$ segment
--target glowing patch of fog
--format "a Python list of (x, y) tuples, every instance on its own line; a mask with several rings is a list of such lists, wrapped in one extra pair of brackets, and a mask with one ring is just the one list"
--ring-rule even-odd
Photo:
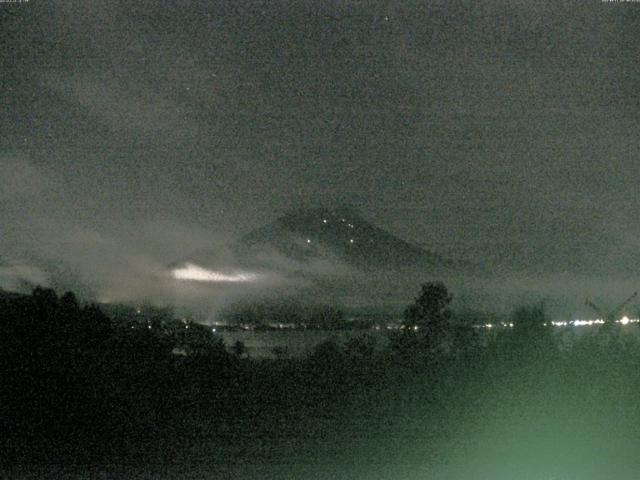
[(243, 283), (257, 281), (260, 275), (248, 272), (238, 272), (227, 274), (206, 269), (190, 263), (186, 263), (184, 267), (173, 269), (171, 273), (174, 278), (180, 280), (207, 282)]

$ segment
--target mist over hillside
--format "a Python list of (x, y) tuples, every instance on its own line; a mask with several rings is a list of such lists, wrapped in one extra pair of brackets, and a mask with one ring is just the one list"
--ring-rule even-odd
[(261, 279), (223, 303), (222, 310), (237, 302), (267, 305), (275, 298), (282, 303), (291, 305), (318, 304), (339, 306), (349, 312), (384, 312), (397, 316), (412, 299), (418, 285), (427, 280), (440, 279), (450, 286), (456, 297), (453, 307), (463, 311), (481, 311), (505, 314), (517, 305), (543, 301), (551, 314), (560, 318), (589, 317), (595, 313), (583, 303), (586, 297), (594, 298), (603, 305), (612, 305), (636, 289), (634, 280), (621, 275), (604, 280), (603, 276), (570, 273), (556, 269), (548, 269), (535, 265), (530, 268), (516, 267), (520, 262), (518, 252), (494, 246), (491, 254), (485, 258), (482, 252), (468, 252), (464, 259), (443, 256), (438, 251), (418, 247), (377, 226), (350, 208), (309, 208), (291, 211), (242, 235), (229, 246), (230, 256), (223, 258), (215, 251), (204, 249), (172, 265), (176, 266), (192, 261), (212, 270), (238, 268), (258, 273)]
[[(315, 304), (338, 306), (348, 312), (369, 310), (397, 315), (412, 298), (421, 282), (437, 279), (444, 281), (455, 295), (454, 307), (468, 311), (507, 312), (516, 305), (534, 301), (545, 301), (551, 314), (560, 318), (594, 315), (584, 302), (587, 296), (600, 304), (613, 306), (638, 288), (634, 277), (624, 273), (604, 275), (600, 272), (578, 274), (574, 272), (540, 267), (522, 268), (518, 252), (494, 246), (492, 255), (482, 251), (468, 251), (462, 259), (439, 253), (450, 251), (440, 244), (433, 249), (421, 248), (403, 240), (351, 209), (310, 208), (295, 210), (228, 240), (199, 230), (165, 224), (147, 225), (115, 237), (92, 232), (70, 232), (74, 237), (53, 236), (50, 248), (36, 256), (7, 250), (0, 264), (0, 286), (7, 290), (27, 292), (36, 285), (50, 286), (59, 291), (72, 290), (87, 301), (174, 306), (185, 312), (197, 312), (200, 318), (211, 322), (232, 304), (251, 302), (266, 303), (277, 297), (284, 303), (299, 304), (311, 301)], [(255, 281), (240, 283), (221, 281), (177, 281), (170, 272), (188, 262), (218, 273), (248, 272), (256, 276)]]
[(439, 277), (452, 271), (454, 262), (407, 242), (367, 220), (351, 208), (311, 208), (294, 210), (241, 236), (231, 244), (232, 259), (223, 259), (215, 251), (204, 249), (171, 264), (172, 268), (188, 265), (204, 267), (210, 272), (253, 272), (256, 276), (254, 291), (247, 294), (248, 301), (265, 302), (270, 297), (279, 297), (292, 304), (317, 303), (340, 306), (351, 311), (367, 308), (398, 313), (410, 297), (410, 293), (420, 279)]

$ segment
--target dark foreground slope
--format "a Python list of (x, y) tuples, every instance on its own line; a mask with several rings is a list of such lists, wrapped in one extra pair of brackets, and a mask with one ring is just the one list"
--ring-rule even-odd
[[(2, 299), (2, 383), (0, 412), (2, 473), (9, 478), (208, 478), (269, 479), (273, 478), (408, 479), (634, 479), (640, 466), (639, 405), (636, 392), (640, 391), (640, 345), (631, 331), (612, 329), (581, 336), (570, 349), (560, 350), (550, 331), (505, 332), (484, 348), (469, 339), (449, 353), (424, 350), (418, 335), (393, 339), (390, 351), (373, 353), (364, 340), (345, 345), (323, 343), (308, 360), (259, 362), (233, 357), (199, 335), (177, 339), (134, 328), (127, 333), (94, 310), (75, 306), (70, 297), (58, 298), (44, 291), (35, 295)], [(177, 341), (187, 348), (188, 356), (170, 354)]]

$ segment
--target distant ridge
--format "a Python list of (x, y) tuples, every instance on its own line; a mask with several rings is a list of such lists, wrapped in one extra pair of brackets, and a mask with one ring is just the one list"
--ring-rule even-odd
[(355, 210), (348, 208), (333, 209), (319, 208), (294, 210), (272, 222), (250, 232), (239, 239), (237, 246), (238, 253), (250, 256), (262, 251), (271, 251), (298, 261), (305, 261), (319, 258), (338, 259), (351, 265), (363, 268), (382, 268), (409, 266), (445, 266), (448, 262), (435, 254), (412, 244), (372, 224), (359, 215)]

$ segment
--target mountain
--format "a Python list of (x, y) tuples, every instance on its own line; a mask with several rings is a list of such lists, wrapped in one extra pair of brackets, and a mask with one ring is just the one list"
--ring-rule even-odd
[(338, 260), (360, 268), (390, 268), (410, 266), (446, 266), (447, 261), (435, 254), (405, 241), (367, 221), (351, 209), (329, 209), (318, 208), (293, 211), (264, 226), (250, 232), (239, 239), (236, 250), (239, 256), (246, 258), (266, 252), (272, 252), (300, 262), (315, 260)]

